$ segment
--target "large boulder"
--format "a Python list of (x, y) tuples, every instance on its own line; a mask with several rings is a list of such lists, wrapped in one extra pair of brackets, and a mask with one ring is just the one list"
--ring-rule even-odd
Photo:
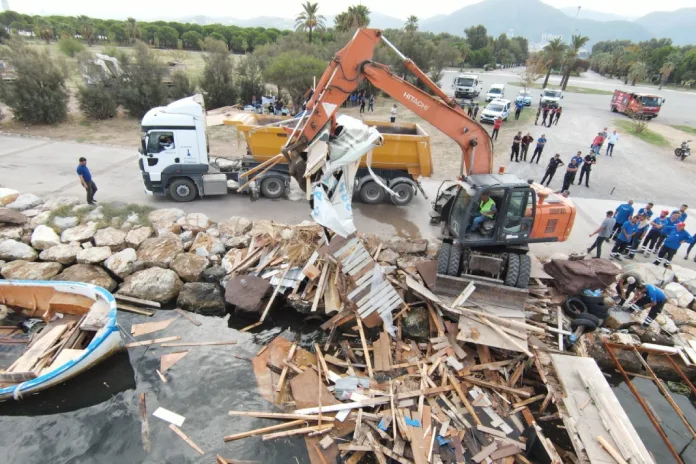
[(166, 304), (176, 298), (183, 284), (179, 277), (174, 271), (157, 267), (153, 267), (135, 273), (127, 277), (117, 293), (132, 297), (151, 300)]
[(31, 243), (34, 248), (38, 250), (45, 250), (54, 246), (60, 245), (61, 241), (59, 236), (53, 229), (49, 227), (44, 225), (39, 225), (33, 232), (31, 236)]
[(696, 280), (696, 270), (694, 270), (681, 266), (675, 264), (671, 264), (671, 268), (674, 273), (675, 280), (680, 283), (693, 280)]
[[(221, 266), (227, 275), (235, 268), (235, 263), (237, 260), (237, 256), (244, 252), (243, 250), (235, 249), (233, 248), (225, 254), (221, 261)], [(242, 257), (243, 260), (243, 254)]]
[(656, 266), (651, 263), (631, 263), (624, 266), (624, 272), (628, 272), (639, 276), (643, 283), (662, 286), (674, 280), (674, 272), (667, 268), (660, 266)]
[(61, 232), (71, 228), (76, 227), (79, 223), (79, 218), (75, 216), (69, 216), (65, 217), (61, 216), (55, 216), (52, 221), (52, 226), (57, 230)]
[[(587, 333), (582, 335), (576, 344), (578, 349), (583, 345), (584, 349), (588, 356), (593, 358), (602, 369), (614, 371), (616, 369), (616, 365), (604, 346), (604, 341), (610, 337), (595, 330), (595, 332)], [(629, 350), (622, 350), (614, 349), (613, 352), (618, 361), (625, 370), (632, 372), (641, 372), (642, 365), (633, 352)]]
[(8, 226), (6, 227), (0, 227), (0, 240), (12, 239), (15, 240), (20, 240), (24, 234), (25, 230), (22, 226)]
[(392, 265), (395, 265), (400, 257), (399, 253), (389, 248), (388, 248), (381, 251), (378, 257), (378, 261), (385, 262)]
[(80, 203), (80, 198), (73, 196), (58, 196), (56, 197), (51, 197), (42, 205), (42, 209), (48, 211), (52, 211), (59, 208), (66, 207), (71, 207), (76, 205)]
[(696, 280), (688, 280), (690, 281), (680, 282), (691, 294), (696, 296)]
[[(37, 227), (39, 225), (43, 225), (47, 224), (51, 216), (51, 212), (49, 211), (44, 211), (35, 216), (31, 218), (30, 222), (30, 226), (33, 228)], [(55, 223), (54, 226), (55, 228)]]
[(238, 248), (245, 248), (249, 247), (251, 241), (251, 237), (248, 233), (244, 235), (236, 236), (228, 238), (224, 241), (225, 249)]
[(696, 327), (696, 312), (686, 308), (678, 307), (669, 303), (665, 304), (663, 309), (663, 313), (669, 316), (674, 322), (678, 327), (688, 325)]
[(212, 266), (205, 269), (202, 274), (201, 278), (204, 282), (211, 283), (220, 283), (225, 276), (225, 271), (219, 266)]
[(407, 253), (410, 254), (418, 254), (427, 252), (428, 242), (426, 239), (402, 239), (400, 238), (387, 241), (384, 243), (384, 247), (392, 250), (398, 253), (403, 254)]
[(125, 248), (126, 232), (108, 226), (107, 228), (98, 230), (93, 237), (95, 246), (100, 247), (109, 247), (114, 251), (119, 251)]
[(0, 241), (0, 260), (11, 261), (18, 260), (35, 261), (38, 256), (37, 252), (30, 246), (24, 243), (11, 239)]
[(181, 289), (177, 299), (177, 306), (185, 310), (208, 316), (224, 316), (226, 312), (224, 299), (219, 285), (216, 284), (196, 282), (198, 283), (185, 283)]
[(132, 248), (127, 248), (112, 255), (105, 260), (104, 265), (106, 268), (119, 278), (124, 279), (133, 273), (133, 265), (137, 258), (136, 251)]
[(150, 227), (140, 227), (133, 229), (128, 232), (125, 239), (127, 246), (137, 249), (144, 241), (152, 236), (153, 232)]
[(169, 228), (181, 218), (185, 217), (185, 213), (183, 210), (176, 208), (168, 208), (164, 209), (160, 209), (150, 212), (148, 216), (149, 221), (155, 229)]
[(202, 213), (190, 213), (184, 217), (177, 220), (177, 224), (180, 225), (183, 230), (189, 230), (195, 233), (203, 232), (212, 226), (212, 221), (208, 217), (208, 216)]
[(112, 250), (108, 247), (89, 247), (91, 248), (84, 249), (77, 253), (76, 257), (79, 264), (96, 264), (104, 262), (108, 258), (112, 255)]
[(219, 223), (217, 228), (221, 235), (226, 235), (230, 237), (234, 237), (243, 235), (249, 232), (253, 225), (252, 221), (248, 220), (247, 218), (234, 216), (236, 217), (232, 217), (226, 221)]
[(26, 280), (49, 280), (62, 271), (62, 265), (54, 262), (45, 262), (41, 263), (18, 260), (5, 264), (0, 270), (0, 272), (5, 279)]
[(169, 235), (147, 239), (142, 243), (137, 252), (138, 260), (142, 262), (145, 267), (155, 267), (168, 268), (170, 264), (176, 256), (183, 251), (183, 243), (178, 237)]
[(180, 278), (186, 282), (195, 282), (199, 280), (204, 270), (210, 265), (209, 260), (205, 257), (187, 253), (179, 253), (169, 265), (169, 268), (173, 270), (178, 274)]
[(691, 304), (694, 299), (694, 297), (689, 290), (679, 283), (675, 282), (671, 282), (664, 286), (664, 291), (667, 297), (674, 303), (681, 307), (687, 308)]
[(272, 287), (269, 281), (260, 277), (245, 275), (231, 278), (225, 285), (225, 300), (230, 304), (235, 307), (237, 312), (261, 315), (267, 304), (265, 300), (268, 295), (272, 292)]
[(60, 245), (54, 246), (43, 251), (39, 255), (39, 257), (42, 261), (55, 262), (65, 265), (73, 264), (76, 260), (77, 253), (79, 253), (82, 249), (79, 245), (61, 244)]
[(12, 209), (2, 207), (4, 208), (0, 208), (0, 223), (5, 224), (10, 224), (19, 225), (27, 223), (27, 217), (19, 211)]
[(88, 222), (90, 223), (83, 224), (64, 230), (61, 234), (61, 241), (64, 243), (69, 243), (75, 241), (79, 242), (83, 242), (89, 240), (93, 237), (97, 230), (96, 224), (92, 222)]
[(100, 222), (105, 219), (104, 210), (103, 206), (100, 205), (90, 211), (85, 217), (85, 221), (90, 222)]
[(0, 205), (4, 206), (9, 204), (15, 201), (19, 195), (18, 191), (12, 189), (0, 187)]
[(213, 237), (204, 232), (199, 232), (196, 236), (190, 248), (190, 252), (202, 256), (206, 256), (225, 253), (225, 247), (219, 238)]
[(624, 328), (632, 324), (641, 324), (644, 316), (642, 318), (640, 312), (632, 313), (619, 307), (613, 307), (608, 310), (608, 315), (604, 322), (605, 326), (611, 329), (616, 330)]
[(51, 280), (60, 281), (71, 281), (87, 283), (99, 286), (111, 292), (116, 289), (117, 283), (103, 268), (94, 265), (84, 264), (77, 264), (62, 270), (64, 271), (57, 275)]
[(28, 209), (33, 208), (39, 205), (43, 202), (41, 198), (36, 195), (30, 193), (26, 193), (18, 196), (13, 202), (6, 205), (9, 208), (14, 209), (19, 211), (23, 211)]

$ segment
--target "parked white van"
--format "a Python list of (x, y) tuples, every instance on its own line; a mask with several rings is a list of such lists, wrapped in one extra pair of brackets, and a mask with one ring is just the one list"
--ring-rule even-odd
[(503, 84), (492, 84), (487, 93), (485, 99), (487, 103), (495, 99), (501, 99), (504, 97), (505, 85)]

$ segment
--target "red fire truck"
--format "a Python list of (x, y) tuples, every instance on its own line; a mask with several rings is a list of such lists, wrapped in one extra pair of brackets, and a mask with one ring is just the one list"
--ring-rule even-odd
[(615, 90), (610, 105), (611, 112), (617, 112), (627, 114), (639, 114), (648, 120), (657, 117), (662, 105), (666, 100), (656, 95), (641, 93), (630, 93), (619, 90)]

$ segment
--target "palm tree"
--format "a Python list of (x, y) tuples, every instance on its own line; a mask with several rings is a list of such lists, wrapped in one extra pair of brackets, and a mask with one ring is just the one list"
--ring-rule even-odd
[(465, 63), (472, 51), (470, 45), (466, 42), (462, 42), (458, 47), (459, 55), (461, 60), (460, 63), (460, 72), (461, 70), (462, 72), (464, 63)]
[(370, 21), (369, 16), (371, 12), (370, 12), (369, 8), (363, 5), (355, 5), (348, 8), (348, 14), (351, 19), (351, 25), (356, 28), (365, 27), (369, 25)]
[(663, 85), (667, 82), (670, 76), (676, 67), (674, 63), (668, 61), (663, 64), (660, 70), (661, 76), (660, 84), (659, 89), (661, 90)]
[(632, 82), (630, 83), (634, 87), (637, 81), (641, 81), (645, 79), (648, 73), (648, 69), (646, 64), (642, 61), (636, 61), (631, 67), (628, 75)]
[(561, 83), (562, 90), (566, 90), (567, 85), (569, 80), (570, 73), (577, 58), (578, 53), (586, 43), (590, 40), (589, 37), (578, 35), (572, 35), (570, 45), (566, 54), (565, 59), (565, 73)]
[(51, 24), (45, 20), (41, 20), (37, 26), (35, 33), (43, 40), (45, 40), (46, 44), (49, 44), (51, 39), (55, 38), (55, 33), (53, 28)]
[(418, 29), (418, 17), (414, 15), (412, 15), (408, 17), (404, 27), (405, 31), (410, 32), (416, 32)]
[(544, 51), (546, 55), (547, 59), (547, 72), (543, 86), (546, 89), (553, 67), (559, 64), (560, 59), (567, 46), (561, 38), (554, 38), (544, 47)]
[(133, 42), (141, 37), (141, 32), (140, 27), (135, 18), (129, 17), (124, 25), (125, 32), (130, 41)]
[(83, 39), (87, 41), (89, 46), (91, 46), (93, 42), (94, 38), (94, 26), (91, 18), (85, 15), (81, 15), (77, 17), (78, 23), (78, 30)]
[(321, 30), (325, 29), (325, 17), (317, 14), (319, 7), (318, 3), (311, 3), (307, 1), (302, 5), (303, 11), (296, 18), (296, 26), (295, 24), (296, 31), (308, 31), (308, 37), (310, 44), (312, 41), (312, 34), (314, 30)]

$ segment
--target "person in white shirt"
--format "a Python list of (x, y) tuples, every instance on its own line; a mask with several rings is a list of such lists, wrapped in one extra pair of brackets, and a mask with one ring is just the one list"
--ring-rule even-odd
[(393, 124), (396, 120), (397, 106), (398, 105), (394, 104), (391, 110), (391, 115), (390, 120)]
[(614, 145), (615, 145), (619, 138), (619, 137), (617, 133), (615, 129), (612, 134), (607, 138), (608, 143), (606, 152), (605, 156), (612, 156), (613, 154)]

